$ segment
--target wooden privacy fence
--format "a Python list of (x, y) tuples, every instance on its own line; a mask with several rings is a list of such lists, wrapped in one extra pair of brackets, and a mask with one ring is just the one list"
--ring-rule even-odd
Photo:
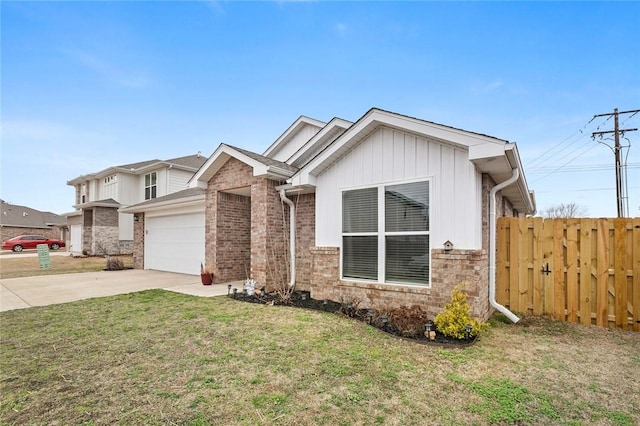
[(515, 312), (525, 312), (537, 315), (549, 315), (557, 319), (588, 325), (593, 324), (604, 327), (612, 327), (640, 332), (640, 218), (602, 219), (578, 219), (500, 218), (497, 223), (496, 300)]

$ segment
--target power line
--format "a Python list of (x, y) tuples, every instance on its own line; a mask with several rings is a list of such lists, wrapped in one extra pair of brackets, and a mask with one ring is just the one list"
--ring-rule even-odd
[[(578, 172), (599, 171), (612, 170), (616, 166), (609, 164), (592, 164), (590, 165), (587, 164), (583, 165), (577, 165), (564, 167), (562, 170), (558, 170), (559, 173), (570, 172)], [(548, 172), (554, 170), (554, 167), (542, 167), (527, 169), (527, 174), (532, 174), (543, 173)], [(640, 163), (629, 163), (625, 165), (629, 169), (633, 169), (640, 168)]]
[[(598, 135), (602, 141), (604, 135), (613, 133), (614, 137), (614, 148), (610, 147), (614, 153), (616, 178), (616, 191), (617, 209), (618, 217), (623, 217), (628, 216), (628, 199), (626, 187), (626, 171), (623, 171), (623, 167), (621, 161), (621, 149), (623, 148), (620, 143), (620, 136), (624, 136), (625, 132), (630, 132), (637, 131), (638, 128), (620, 129), (619, 124), (619, 115), (626, 114), (632, 114), (632, 116), (639, 112), (640, 110), (631, 110), (619, 112), (616, 107), (612, 113), (607, 113), (594, 115), (594, 118), (603, 116), (614, 117), (614, 130), (593, 132), (591, 137), (595, 140)], [(629, 145), (625, 147), (630, 148), (630, 142), (627, 138)]]
[(582, 152), (556, 168), (551, 170), (551, 171), (544, 175), (538, 178), (533, 180), (532, 183), (540, 180), (558, 171), (575, 160), (588, 152), (597, 146), (598, 145), (593, 145), (593, 146)]
[(588, 122), (568, 137), (536, 157), (532, 160), (527, 162), (527, 169), (534, 167), (534, 168), (542, 162), (547, 166), (557, 163), (578, 150), (586, 146), (590, 143), (588, 140), (578, 148), (561, 157), (556, 157), (561, 153), (565, 151), (587, 136), (587, 128), (598, 130), (609, 120), (605, 119), (597, 125), (590, 125), (595, 119), (597, 117), (593, 117)]

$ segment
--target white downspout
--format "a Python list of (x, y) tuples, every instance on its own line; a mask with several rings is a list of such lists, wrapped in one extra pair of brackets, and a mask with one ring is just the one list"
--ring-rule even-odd
[(511, 178), (493, 187), (490, 192), (489, 203), (490, 207), (489, 218), (489, 297), (490, 305), (502, 313), (515, 324), (521, 319), (504, 306), (500, 304), (496, 301), (496, 285), (495, 281), (496, 277), (496, 202), (495, 197), (497, 192), (515, 182), (519, 176), (519, 170), (514, 167)]
[(286, 197), (285, 190), (281, 188), (280, 193), (280, 197), (282, 201), (289, 205), (290, 209), (290, 277), (289, 288), (291, 292), (295, 286), (296, 262), (295, 261), (296, 255), (295, 248), (296, 250), (295, 241), (296, 237), (295, 228), (295, 205), (290, 199)]

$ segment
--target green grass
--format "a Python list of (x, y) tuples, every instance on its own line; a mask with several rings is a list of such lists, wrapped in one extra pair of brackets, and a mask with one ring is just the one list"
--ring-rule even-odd
[[(24, 252), (17, 257), (8, 258), (3, 254), (0, 258), (0, 278), (5, 279), (33, 276), (101, 271), (105, 269), (107, 262), (104, 256), (80, 257), (72, 257), (71, 255), (57, 256), (51, 256), (51, 268), (41, 269), (38, 257), (29, 257), (27, 252)], [(117, 257), (122, 261), (124, 267), (129, 268), (133, 267), (133, 259), (132, 255), (122, 255)]]
[(46, 424), (249, 425), (414, 425), (505, 424), (625, 425), (640, 424), (640, 385), (637, 356), (640, 351), (640, 334), (535, 320), (518, 327), (494, 320), (489, 331), (475, 345), (465, 349), (447, 349), (396, 339), (351, 319), (325, 313), (236, 302), (226, 298), (200, 298), (156, 290), (132, 294), (0, 313), (0, 425)]

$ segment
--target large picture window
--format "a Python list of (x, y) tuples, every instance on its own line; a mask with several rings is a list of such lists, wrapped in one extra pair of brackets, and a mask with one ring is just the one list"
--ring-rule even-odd
[(157, 196), (157, 178), (156, 171), (145, 175), (145, 200), (155, 199)]
[(345, 191), (342, 195), (343, 240), (342, 249), (342, 277), (349, 279), (373, 280), (390, 283), (403, 283), (428, 285), (430, 276), (429, 235), (429, 181), (416, 182)]

